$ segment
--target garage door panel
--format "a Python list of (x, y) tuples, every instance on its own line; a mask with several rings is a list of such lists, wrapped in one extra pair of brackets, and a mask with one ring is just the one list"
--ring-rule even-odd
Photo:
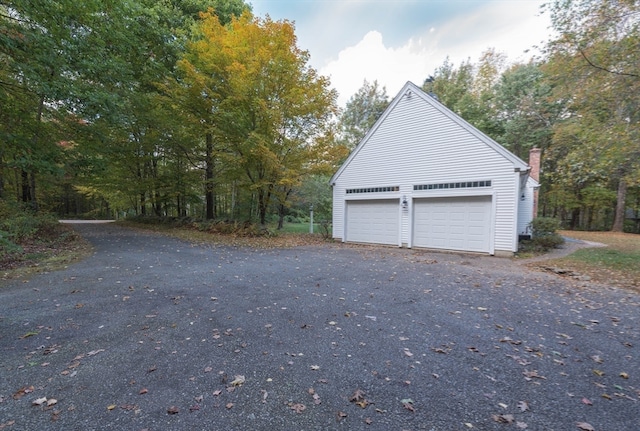
[(473, 197), (440, 198), (426, 199), (416, 199), (414, 205), (413, 245), (418, 247), (439, 248), (454, 250), (490, 252), (491, 218), (491, 196), (486, 196)]
[(351, 242), (357, 242), (398, 245), (399, 241), (398, 239), (399, 231), (399, 205), (398, 200), (377, 200), (351, 201), (347, 203), (346, 237), (346, 241)]

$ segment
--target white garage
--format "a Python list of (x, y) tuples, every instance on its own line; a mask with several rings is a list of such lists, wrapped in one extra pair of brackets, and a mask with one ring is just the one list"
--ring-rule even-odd
[(388, 200), (362, 200), (348, 201), (346, 208), (347, 213), (346, 220), (346, 237), (349, 242), (369, 243), (399, 245), (399, 221), (400, 217), (399, 208), (399, 204), (397, 199), (390, 199)]
[(491, 196), (475, 196), (473, 197), (454, 197), (423, 199), (415, 199), (413, 207), (413, 246), (431, 248), (480, 252), (491, 252)]
[(372, 243), (411, 247), (475, 252), (509, 256), (518, 250), (518, 236), (526, 233), (533, 216), (534, 189), (538, 183), (531, 179), (529, 165), (454, 113), (414, 84), (408, 82), (332, 177), (333, 199), (332, 235), (337, 240), (345, 242)]

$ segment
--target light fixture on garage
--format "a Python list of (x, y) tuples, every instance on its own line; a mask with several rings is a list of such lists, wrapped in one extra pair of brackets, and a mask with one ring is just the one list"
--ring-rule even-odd
[(403, 195), (401, 204), (403, 209), (409, 208), (408, 207), (408, 203), (406, 195)]

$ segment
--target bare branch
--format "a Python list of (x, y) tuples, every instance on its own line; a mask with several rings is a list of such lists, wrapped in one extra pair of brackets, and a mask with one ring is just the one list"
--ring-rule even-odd
[(582, 49), (579, 49), (579, 51), (582, 56), (589, 65), (599, 70), (605, 71), (605, 72), (621, 76), (627, 76), (631, 77), (640, 78), (640, 75), (636, 74), (621, 72), (616, 71), (612, 70), (606, 68), (595, 64), (590, 60)]

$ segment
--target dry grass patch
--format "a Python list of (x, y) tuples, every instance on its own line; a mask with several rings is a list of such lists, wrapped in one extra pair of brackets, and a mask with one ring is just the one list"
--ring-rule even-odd
[(40, 232), (38, 239), (30, 239), (20, 243), (21, 251), (0, 256), (0, 281), (25, 278), (37, 273), (47, 272), (61, 269), (90, 255), (92, 251), (92, 246), (79, 235), (70, 227), (62, 224), (58, 224), (44, 232)]
[(211, 244), (236, 247), (248, 247), (264, 249), (277, 248), (289, 248), (315, 244), (325, 244), (331, 240), (326, 240), (319, 234), (278, 232), (270, 236), (246, 236), (238, 234), (224, 234), (208, 231), (203, 231), (190, 227), (178, 227), (160, 224), (145, 224), (128, 221), (119, 221), (118, 224), (132, 228), (156, 232), (175, 237), (192, 243), (201, 244)]
[(640, 291), (640, 235), (625, 233), (599, 232), (561, 231), (561, 235), (572, 238), (605, 244), (607, 247), (583, 248), (564, 258), (550, 260), (545, 262), (546, 267), (551, 265), (589, 276), (592, 280), (604, 284), (628, 288)]

